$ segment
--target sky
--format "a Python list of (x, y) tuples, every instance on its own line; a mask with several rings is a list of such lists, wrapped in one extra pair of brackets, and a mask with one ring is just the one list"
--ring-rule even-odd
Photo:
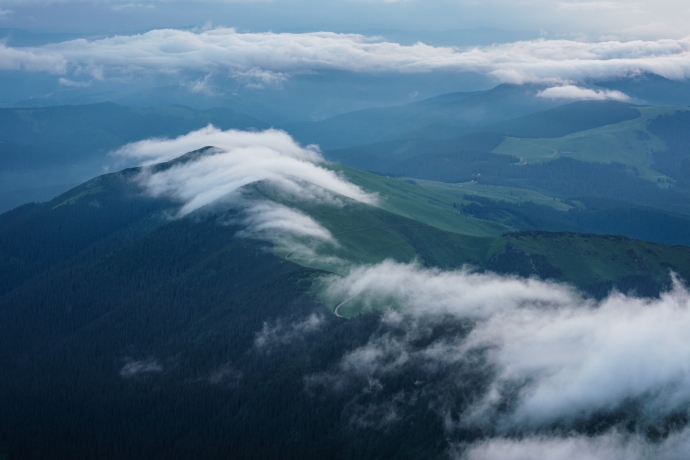
[(2, 27), (12, 27), (67, 32), (126, 33), (166, 27), (176, 28), (201, 27), (209, 21), (216, 25), (237, 28), (242, 31), (318, 31), (359, 32), (378, 29), (394, 29), (412, 31), (428, 30), (433, 31), (482, 27), (534, 31), (550, 38), (586, 38), (590, 40), (609, 38), (678, 38), (690, 34), (690, 6), (682, 0), (603, 1), (527, 0), (518, 2), (509, 0), (334, 0), (327, 1), (309, 0), (0, 0)]
[[(501, 0), (99, 0), (0, 0), (0, 52), (0, 80), (5, 89), (0, 98), (6, 104), (67, 90), (100, 93), (166, 85), (184, 86), (191, 93), (213, 96), (238, 90), (220, 89), (228, 82), (251, 90), (281, 87), (300, 76), (339, 71), (352, 75), (478, 75), (486, 80), (479, 85), (465, 87), (462, 83), (424, 92), (424, 98), (450, 91), (472, 91), (503, 83), (537, 83), (557, 88), (543, 95), (576, 99), (628, 99), (627, 94), (602, 92), (591, 83), (651, 73), (673, 80), (685, 80), (690, 74), (690, 6), (679, 0), (624, 2), (609, 1), (537, 0), (513, 1)], [(409, 93), (420, 88), (404, 89), (396, 96), (370, 105), (402, 103)], [(367, 102), (350, 106), (343, 103), (317, 117), (358, 108)], [(28, 76), (36, 81), (18, 96)], [(11, 29), (21, 29), (44, 35), (32, 36)]]
[[(213, 79), (226, 78), (256, 90), (279, 87), (297, 76), (320, 72), (347, 72), (357, 74), (482, 74), (496, 83), (545, 85), (540, 97), (627, 100), (624, 93), (588, 87), (594, 81), (652, 73), (677, 81), (690, 77), (690, 7), (686, 0), (623, 2), (612, 1), (496, 0), (333, 0), (214, 1), (154, 0), (0, 0), (0, 27), (63, 34), (32, 44), (0, 43), (0, 74), (45, 76), (66, 89), (92, 88), (105, 81), (128, 83), (160, 74), (184, 83), (190, 92), (214, 94)], [(490, 349), (487, 358), (498, 371), (493, 384), (497, 390), (453, 424), (476, 423), (490, 419), (495, 437), (471, 448), (466, 458), (506, 458), (505, 451), (518, 452), (513, 458), (543, 458), (545, 450), (567, 452), (558, 459), (585, 452), (580, 458), (636, 458), (628, 453), (660, 448), (652, 458), (673, 458), (690, 450), (690, 429), (650, 448), (643, 439), (621, 439), (616, 432), (604, 433), (597, 439), (542, 431), (573, 413), (586, 422), (591, 414), (635, 401), (650, 426), (690, 403), (690, 347), (686, 341), (690, 320), (690, 293), (679, 284), (656, 301), (614, 295), (596, 304), (568, 288), (540, 281), (425, 269), (414, 264), (384, 263), (354, 268), (344, 277), (324, 280), (333, 304), (352, 297), (375, 306), (392, 300), (403, 307), (401, 315), (385, 317), (392, 324), (400, 324), (402, 335), (373, 338), (344, 357), (334, 375), (316, 377), (346, 382), (363, 376), (370, 380), (388, 373), (406, 371), (418, 357), (427, 365), (459, 365), (473, 350)], [(171, 140), (153, 139), (126, 146), (115, 154), (147, 162), (168, 160), (193, 149), (214, 144), (215, 154), (161, 171), (145, 170), (138, 181), (153, 196), (169, 196), (180, 202), (180, 216), (195, 212), (255, 181), (270, 181), (284, 194), (341, 207), (331, 193), (373, 204), (378, 199), (323, 167), (319, 150), (298, 145), (286, 132), (270, 130), (260, 133), (223, 132), (211, 127)], [(276, 233), (319, 240), (323, 244), (338, 244), (334, 235), (308, 216), (286, 206), (261, 202), (243, 205), (245, 225), (269, 240)], [(477, 326), (467, 340), (434, 343), (422, 350), (411, 349), (422, 327), (450, 316), (475, 318)], [(496, 42), (478, 45), (472, 34), (442, 35), (442, 30), (492, 28), (513, 32), (490, 31)], [(501, 414), (498, 407), (512, 396), (500, 392), (516, 382), (527, 382), (511, 414)], [(121, 375), (160, 371), (157, 361), (127, 363)], [(291, 334), (316, 327), (318, 318), (288, 328)], [(275, 328), (265, 331), (265, 337), (276, 337)]]

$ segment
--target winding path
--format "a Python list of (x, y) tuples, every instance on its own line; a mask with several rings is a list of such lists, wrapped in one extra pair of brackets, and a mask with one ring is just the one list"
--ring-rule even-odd
[(355, 298), (358, 294), (356, 294), (354, 295), (342, 302), (334, 308), (334, 313), (337, 317), (341, 318), (345, 318), (338, 313), (339, 308), (345, 304), (346, 303)]

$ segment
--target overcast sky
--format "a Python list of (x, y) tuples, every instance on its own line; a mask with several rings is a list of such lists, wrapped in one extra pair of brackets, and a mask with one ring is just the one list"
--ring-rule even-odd
[(645, 38), (679, 38), (690, 34), (690, 4), (683, 0), (633, 1), (483, 0), (237, 0), (0, 0), (1, 26), (69, 32), (130, 32), (166, 27), (201, 27), (209, 20), (212, 24), (252, 31), (318, 31), (358, 32), (370, 29), (443, 30), (484, 26), (513, 30), (527, 30), (539, 32), (548, 38), (586, 38), (590, 40)]

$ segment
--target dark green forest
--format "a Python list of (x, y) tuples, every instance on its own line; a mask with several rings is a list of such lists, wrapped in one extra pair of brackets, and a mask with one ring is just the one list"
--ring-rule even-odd
[[(476, 349), (459, 360), (432, 364), (419, 357), (429, 349), (463, 341), (478, 326), (474, 319), (448, 314), (391, 321), (386, 312), (352, 308), (342, 318), (322, 293), (324, 277), (343, 274), (335, 265), (313, 263), (269, 239), (247, 236), (247, 211), (221, 200), (180, 218), (180, 200), (147, 196), (137, 182), (141, 167), (94, 178), (49, 201), (25, 204), (0, 215), (0, 459), (279, 458), (324, 459), (447, 458), (453, 449), (505, 434), (494, 421), (511, 412), (525, 383), (501, 390), (507, 396), (484, 425), (461, 424), (461, 415), (491, 392), (499, 370), (489, 364), (490, 347)], [(325, 159), (361, 169), (359, 179), (379, 192), (377, 207), (340, 196), (335, 201), (310, 201), (279, 192), (266, 181), (254, 182), (241, 188), (242, 200), (286, 206), (307, 216), (333, 236), (330, 244), (304, 243), (321, 257), (360, 267), (390, 261), (424, 270), (465, 271), (558, 283), (588, 306), (615, 292), (657, 300), (674, 285), (690, 280), (690, 154), (688, 147), (688, 111), (659, 116), (635, 132), (639, 143), (656, 136), (668, 147), (653, 152), (653, 168), (672, 179), (658, 184), (628, 164), (581, 161), (567, 156), (531, 165), (516, 156), (493, 153), (509, 136), (550, 138), (639, 118), (641, 107), (607, 100), (563, 104), (536, 97), (539, 85), (501, 85), (491, 90), (449, 94), (404, 106), (362, 110), (325, 120), (288, 125), (300, 141), (327, 139)], [(269, 125), (228, 109), (197, 110), (181, 107), (138, 109), (108, 104), (0, 110), (0, 168), (20, 171), (93, 159), (125, 143), (153, 136), (174, 137), (213, 123), (217, 128), (264, 129)], [(614, 430), (660, 440), (689, 422), (685, 411), (645, 420), (643, 398), (550, 424), (548, 433), (603, 434)], [(543, 201), (503, 201), (470, 193), (434, 195), (420, 185), (423, 180), (525, 190)], [(407, 361), (398, 367), (393, 351), (380, 359), (391, 371), (370, 374), (348, 370), (345, 361), (354, 351), (374, 342), (403, 347)], [(147, 170), (159, 174), (218, 153), (217, 149), (203, 148)], [(345, 179), (352, 170), (326, 162), (319, 164)], [(518, 430), (507, 434), (516, 438), (532, 432)], [(467, 235), (451, 225), (476, 231)]]

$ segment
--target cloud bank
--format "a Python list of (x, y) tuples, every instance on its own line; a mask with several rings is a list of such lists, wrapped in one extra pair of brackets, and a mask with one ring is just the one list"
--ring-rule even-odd
[[(191, 160), (174, 163), (165, 169), (145, 168), (138, 180), (152, 197), (167, 196), (183, 203), (180, 212), (182, 216), (227, 196), (232, 192), (248, 184), (264, 180), (276, 187), (284, 194), (301, 199), (320, 202), (327, 201), (338, 202), (333, 193), (366, 203), (374, 204), (377, 198), (350, 183), (331, 170), (325, 168), (322, 156), (313, 148), (302, 148), (284, 131), (270, 130), (261, 132), (223, 131), (209, 126), (175, 139), (151, 139), (129, 144), (113, 153), (117, 156), (124, 156), (141, 160), (147, 165), (168, 161), (185, 153), (210, 146), (214, 148)], [(266, 205), (262, 208), (255, 208), (248, 217), (254, 227), (265, 230), (271, 225), (286, 225), (287, 211)], [(306, 230), (304, 217), (298, 225), (312, 236), (324, 236), (323, 231), (313, 226)], [(272, 221), (256, 214), (261, 209), (279, 219)]]
[[(352, 296), (353, 308), (391, 308), (382, 321), (392, 330), (375, 335), (364, 345), (353, 349), (341, 359), (336, 373), (320, 379), (334, 387), (360, 382), (378, 381), (394, 375), (422, 375), (436, 383), (423, 387), (428, 394), (438, 394), (435, 408), (446, 420), (446, 429), (479, 428), (491, 435), (489, 440), (459, 450), (459, 457), (470, 459), (527, 459), (681, 458), (690, 451), (690, 432), (672, 435), (662, 444), (652, 444), (644, 437), (617, 436), (614, 431), (598, 439), (582, 435), (564, 436), (558, 429), (571, 432), (602, 416), (632, 418), (640, 427), (661, 425), (671, 417), (687, 417), (690, 400), (690, 341), (686, 340), (690, 324), (690, 292), (675, 279), (672, 290), (655, 299), (642, 299), (615, 293), (599, 302), (583, 298), (576, 291), (554, 283), (462, 271), (447, 272), (388, 261), (374, 266), (353, 268), (348, 276), (324, 279), (325, 297), (332, 305)], [(468, 331), (439, 335), (432, 331), (452, 325), (454, 321), (471, 321)], [(490, 375), (477, 394), (461, 389), (468, 381), (481, 380), (477, 375)], [(448, 415), (459, 409), (449, 403), (459, 391), (468, 402), (455, 418)]]
[(492, 76), (498, 81), (513, 83), (540, 82), (569, 82), (623, 77), (649, 72), (671, 79), (686, 79), (690, 74), (690, 38), (679, 39), (588, 42), (568, 40), (533, 40), (462, 50), (450, 47), (434, 47), (422, 43), (406, 46), (356, 34), (319, 33), (238, 33), (233, 29), (220, 28), (196, 32), (168, 29), (127, 36), (117, 36), (91, 41), (82, 39), (37, 47), (15, 48), (0, 45), (0, 60), (5, 68), (52, 72), (58, 74), (89, 75), (98, 80), (114, 74), (152, 73), (215, 72), (255, 81), (258, 86), (282, 82), (289, 74), (325, 70), (341, 70), (355, 72), (387, 72), (418, 73), (441, 71), (454, 72), (476, 72)]
[(529, 460), (534, 459), (559, 460), (679, 460), (686, 457), (690, 451), (690, 432), (686, 429), (679, 433), (675, 433), (658, 444), (650, 444), (640, 436), (630, 435), (625, 435), (615, 432), (593, 437), (582, 436), (560, 437), (530, 437), (522, 440), (510, 439), (495, 439), (479, 443), (473, 446), (463, 455), (458, 456), (464, 460)]

